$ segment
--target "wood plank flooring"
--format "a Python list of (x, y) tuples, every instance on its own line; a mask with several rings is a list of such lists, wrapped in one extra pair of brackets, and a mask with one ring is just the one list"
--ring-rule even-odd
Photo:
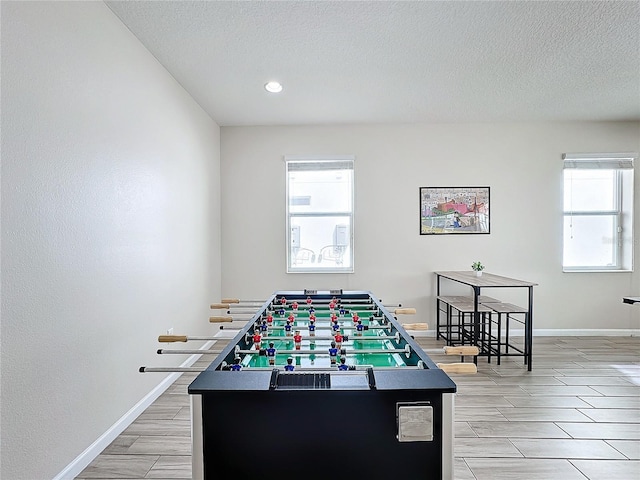
[[(548, 480), (555, 477), (564, 480), (640, 480), (640, 337), (534, 337), (533, 371), (529, 373), (519, 357), (504, 358), (500, 367), (480, 357), (477, 375), (451, 375), (458, 387), (455, 403), (455, 480)], [(197, 374), (185, 373), (82, 472), (76, 480), (101, 479), (191, 479), (189, 404), (187, 387)], [(417, 336), (418, 343), (429, 350), (443, 346), (443, 341)], [(213, 357), (204, 355), (197, 365), (206, 366)], [(436, 361), (452, 361), (446, 356), (430, 355)], [(226, 340), (211, 347), (218, 353)]]

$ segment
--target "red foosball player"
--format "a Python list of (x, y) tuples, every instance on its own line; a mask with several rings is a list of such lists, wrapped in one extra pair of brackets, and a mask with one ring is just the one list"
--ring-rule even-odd
[(289, 336), (292, 334), (292, 326), (290, 321), (288, 319), (284, 327), (285, 333), (288, 337)]
[(259, 329), (257, 327), (254, 331), (253, 339), (253, 343), (255, 347), (256, 351), (261, 349), (261, 345), (262, 337), (261, 337)]
[(332, 340), (331, 345), (329, 349), (330, 360), (332, 365), (335, 365), (337, 360), (337, 355), (339, 350), (336, 346), (336, 342)]
[(270, 341), (269, 346), (266, 350), (266, 352), (268, 359), (269, 365), (275, 365), (276, 351), (274, 347), (274, 343)]
[(281, 305), (286, 305), (286, 301), (287, 302), (285, 297), (283, 296), (280, 300)]
[(359, 320), (359, 317), (357, 313), (355, 311), (352, 315), (352, 319), (354, 324), (357, 324)]
[(316, 317), (315, 313), (311, 312), (309, 315), (309, 321), (315, 321), (316, 319)]
[(310, 319), (308, 326), (309, 334), (311, 336), (315, 336), (316, 325), (315, 324), (315, 319)]
[(306, 299), (306, 301), (307, 305), (311, 305), (312, 303), (312, 299), (309, 295)]
[(288, 317), (288, 321), (292, 323), (295, 321), (295, 315), (292, 313), (290, 313)]
[(294, 336), (293, 336), (295, 347), (296, 350), (300, 350), (302, 337), (299, 330), (296, 330)]
[(333, 322), (338, 320), (338, 318), (336, 314), (335, 313), (331, 313), (330, 318), (331, 321)]
[(343, 337), (340, 332), (337, 332), (334, 336), (334, 340), (336, 344), (336, 346), (339, 350), (341, 348), (343, 340)]
[(299, 306), (297, 301), (294, 301), (292, 305), (292, 309), (295, 311), (299, 310), (298, 309), (298, 305)]
[(234, 362), (231, 366), (230, 369), (233, 371), (240, 371), (242, 367), (241, 363), (241, 359), (240, 357), (236, 357), (234, 358)]
[(336, 303), (333, 301), (332, 300), (329, 304), (329, 309), (332, 313), (333, 312), (336, 306)]
[(273, 314), (270, 312), (268, 312), (266, 318), (267, 323), (270, 327), (273, 323)]
[(293, 359), (292, 357), (288, 357), (287, 359), (287, 363), (284, 368), (286, 372), (287, 371), (292, 371), (294, 370)]

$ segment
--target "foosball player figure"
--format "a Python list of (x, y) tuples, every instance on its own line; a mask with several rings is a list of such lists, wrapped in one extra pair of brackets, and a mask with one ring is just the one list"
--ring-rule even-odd
[(333, 322), (332, 327), (332, 331), (333, 331), (335, 335), (335, 333), (340, 331), (340, 326), (338, 321), (337, 319)]
[(342, 334), (338, 331), (334, 336), (334, 340), (336, 344), (336, 346), (339, 350), (341, 348), (343, 340), (343, 338)]
[(295, 315), (292, 313), (290, 313), (288, 317), (288, 321), (292, 323), (295, 321)]
[(346, 358), (345, 356), (341, 356), (340, 360), (340, 364), (338, 365), (338, 369), (344, 371), (349, 370), (350, 368), (346, 363)]
[(307, 305), (311, 305), (312, 303), (312, 298), (309, 296), (307, 296), (306, 301)]
[(281, 297), (280, 301), (281, 305), (286, 305), (286, 301), (287, 302), (285, 297), (283, 297), (285, 296)]
[(260, 335), (260, 331), (257, 326), (254, 331), (253, 339), (253, 343), (255, 347), (256, 350), (260, 350), (261, 346), (262, 336)]
[(352, 316), (353, 323), (356, 324), (357, 324), (359, 320), (359, 316), (355, 311)]
[(336, 343), (337, 342), (333, 341), (331, 342), (331, 346), (329, 349), (330, 360), (332, 365), (335, 365), (337, 361), (337, 355), (339, 351), (340, 350), (336, 347)]
[(293, 336), (295, 347), (296, 350), (300, 350), (302, 337), (299, 330), (296, 330), (294, 336)]
[(336, 306), (336, 305), (334, 301), (331, 301), (329, 304), (329, 309), (331, 313), (333, 313)]
[(278, 312), (278, 313), (281, 317), (285, 317), (284, 316), (286, 312), (284, 308), (280, 308)]
[(356, 327), (356, 334), (358, 335), (362, 335), (364, 330), (365, 329), (363, 323), (362, 325), (362, 320), (358, 320)]
[(309, 321), (315, 321), (316, 319), (316, 317), (315, 313), (311, 312), (309, 315)]
[(310, 319), (308, 326), (309, 334), (309, 336), (315, 336), (316, 327), (314, 319)]
[(292, 304), (292, 309), (295, 311), (297, 311), (299, 306), (297, 301), (294, 301)]
[(270, 312), (268, 312), (266, 317), (266, 321), (269, 326), (271, 326), (273, 323), (273, 314)]
[(346, 312), (345, 308), (341, 306), (339, 310), (339, 314), (340, 316), (344, 316)]
[(333, 322), (338, 320), (338, 318), (336, 314), (335, 313), (331, 313), (330, 318), (331, 321)]
[(274, 347), (274, 343), (270, 341), (269, 346), (266, 350), (266, 352), (268, 359), (269, 365), (275, 365), (276, 351)]
[(315, 308), (313, 307), (311, 307), (308, 309), (309, 315), (314, 314), (315, 314)]
[(266, 321), (267, 320), (263, 320), (260, 325), (260, 331), (261, 335), (265, 336), (268, 335), (268, 325)]
[(294, 369), (293, 361), (293, 357), (288, 357), (287, 359), (287, 363), (284, 368), (286, 372), (287, 371), (293, 371)]
[(290, 321), (288, 319), (284, 327), (285, 333), (288, 337), (289, 336), (292, 334), (292, 326)]
[(230, 369), (233, 371), (240, 371), (242, 367), (241, 363), (241, 359), (240, 357), (236, 357), (234, 358), (234, 362), (231, 366)]

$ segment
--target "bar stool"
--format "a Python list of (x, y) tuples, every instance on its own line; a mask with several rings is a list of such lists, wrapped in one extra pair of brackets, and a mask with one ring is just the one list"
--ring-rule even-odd
[[(437, 306), (436, 331), (436, 339), (443, 338), (447, 343), (447, 345), (451, 345), (450, 332), (451, 334), (451, 304), (458, 302), (467, 302), (471, 297), (471, 302), (473, 302), (473, 297), (465, 296), (439, 296), (436, 298)], [(444, 313), (444, 324), (441, 323), (440, 316), (441, 312)]]
[[(448, 334), (452, 322), (451, 315), (451, 303), (468, 303), (473, 304), (474, 300), (474, 296), (466, 295), (464, 296), (438, 296), (436, 300), (437, 304), (436, 331), (436, 339), (442, 338), (450, 345)], [(495, 303), (500, 303), (501, 301), (492, 297), (484, 295), (478, 295), (478, 303), (482, 304)], [(441, 312), (444, 313), (445, 319), (444, 325), (440, 320), (440, 316)]]
[[(508, 303), (491, 303), (487, 305), (496, 313), (497, 335), (498, 342), (497, 345), (497, 364), (500, 365), (501, 356), (523, 356), (525, 365), (528, 361), (528, 337), (530, 330), (530, 322), (528, 309), (523, 307)], [(522, 324), (524, 328), (524, 339), (522, 349), (510, 343), (509, 338), (509, 326), (511, 320)], [(503, 343), (502, 339), (502, 319), (503, 315), (505, 322), (505, 338)], [(522, 319), (512, 316), (517, 314), (524, 315)], [(504, 353), (502, 350), (504, 346)]]
[[(457, 343), (466, 344), (479, 346), (481, 354), (487, 354), (490, 363), (492, 352), (492, 345), (496, 339), (491, 334), (491, 316), (494, 311), (487, 305), (483, 304), (478, 304), (478, 312), (480, 315), (480, 323), (476, 326), (474, 315), (474, 304), (464, 300), (464, 302), (450, 302), (451, 315), (448, 324), (450, 332), (450, 336), (453, 342), (454, 328), (457, 335)], [(454, 324), (454, 316), (457, 320), (457, 324)], [(476, 337), (478, 342), (480, 344), (476, 344)], [(476, 327), (480, 329), (477, 332)]]

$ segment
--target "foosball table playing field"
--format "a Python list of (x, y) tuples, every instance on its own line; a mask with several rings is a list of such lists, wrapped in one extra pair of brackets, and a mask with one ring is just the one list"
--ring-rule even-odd
[[(475, 365), (469, 362), (448, 365), (436, 364), (406, 331), (395, 315), (415, 313), (412, 309), (389, 309), (368, 291), (305, 290), (301, 291), (277, 291), (260, 306), (217, 357), (188, 387), (191, 403), (192, 441), (192, 477), (198, 479), (218, 478), (221, 472), (235, 472), (239, 475), (281, 479), (329, 476), (361, 478), (385, 478), (400, 475), (408, 479), (453, 479), (453, 423), (455, 384), (446, 371), (474, 373)], [(463, 356), (479, 353), (472, 347), (459, 347), (446, 353)], [(239, 309), (243, 307), (240, 301), (229, 300)]]

